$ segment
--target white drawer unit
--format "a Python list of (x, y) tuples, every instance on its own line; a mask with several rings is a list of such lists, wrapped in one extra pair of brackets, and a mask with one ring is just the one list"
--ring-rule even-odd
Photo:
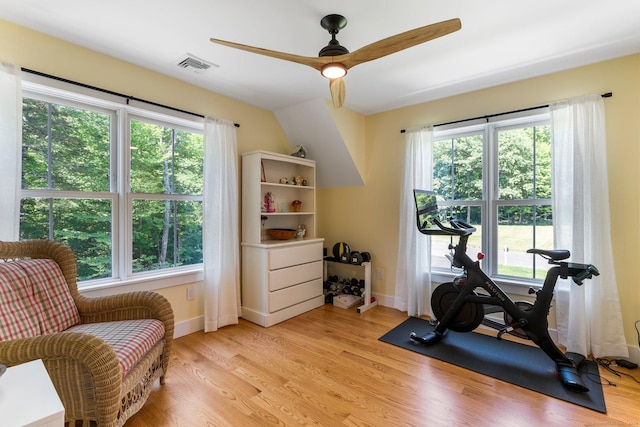
[(268, 291), (275, 291), (313, 280), (323, 276), (323, 268), (322, 261), (314, 261), (278, 269), (277, 270), (269, 269)]
[(318, 254), (317, 245), (297, 245), (293, 246), (287, 246), (275, 248), (269, 251), (269, 269), (274, 270), (315, 261), (322, 260), (322, 249), (320, 252), (320, 258), (318, 258)]
[(268, 327), (318, 307), (324, 304), (323, 285), (322, 239), (311, 239), (282, 243), (260, 244), (243, 243), (242, 286), (242, 317), (257, 324)]
[[(318, 307), (324, 304), (322, 248), (324, 239), (317, 237), (315, 230), (316, 218), (315, 161), (282, 154), (263, 151), (242, 153), (242, 317), (257, 324), (268, 327)], [(297, 235), (287, 240), (276, 240), (269, 232), (270, 228), (292, 230)]]

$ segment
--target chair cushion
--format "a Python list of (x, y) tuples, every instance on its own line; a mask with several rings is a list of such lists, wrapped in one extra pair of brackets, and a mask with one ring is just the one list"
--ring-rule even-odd
[(31, 337), (43, 334), (60, 332), (80, 322), (79, 313), (71, 296), (65, 279), (57, 263), (50, 259), (25, 259), (21, 260), (0, 263), (0, 318), (2, 322), (0, 326), (0, 341)]
[(41, 309), (41, 332), (45, 334), (61, 332), (72, 326), (80, 323), (80, 318), (78, 310), (70, 293), (65, 279), (58, 265), (54, 260), (48, 259), (34, 259), (30, 260), (23, 260), (18, 262), (21, 266), (28, 274), (34, 287), (37, 300)]
[(112, 347), (118, 358), (122, 372), (123, 378), (149, 350), (160, 340), (164, 338), (165, 333), (164, 322), (154, 319), (144, 319), (140, 320), (131, 320), (84, 324), (73, 326), (64, 332), (80, 332), (87, 333), (102, 339)]
[(33, 287), (25, 270), (19, 266), (17, 262), (2, 262), (0, 266), (0, 341), (32, 337), (41, 334), (40, 323), (38, 319), (40, 315), (40, 309), (37, 302)]

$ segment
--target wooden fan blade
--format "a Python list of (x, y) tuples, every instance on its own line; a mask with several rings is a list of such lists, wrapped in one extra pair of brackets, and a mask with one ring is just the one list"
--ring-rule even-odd
[(336, 79), (330, 79), (330, 90), (334, 107), (337, 108), (341, 108), (343, 105), (346, 92), (346, 87), (343, 78), (338, 78)]
[(311, 67), (321, 72), (322, 66), (323, 66), (329, 63), (334, 62), (331, 57), (309, 57), (270, 50), (222, 40), (211, 38), (211, 42), (246, 51), (266, 56), (288, 61), (297, 63)]
[(444, 21), (407, 31), (370, 44), (348, 54), (341, 56), (346, 57), (340, 61), (348, 68), (350, 68), (356, 65), (383, 57), (451, 33), (461, 29), (461, 21), (457, 18)]

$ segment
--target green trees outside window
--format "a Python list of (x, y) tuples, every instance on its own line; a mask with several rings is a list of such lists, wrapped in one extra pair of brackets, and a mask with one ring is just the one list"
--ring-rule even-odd
[[(203, 136), (201, 130), (176, 125), (169, 121), (133, 116), (122, 110), (61, 102), (25, 97), (23, 102), (22, 188), (20, 239), (53, 239), (68, 244), (77, 255), (79, 280), (114, 278), (124, 279), (131, 274), (202, 263)], [(127, 127), (126, 132), (118, 128), (121, 122)], [(119, 115), (127, 120), (118, 120)]]
[[(436, 137), (433, 156), (434, 178), (434, 191), (442, 197), (441, 205), (447, 208), (447, 215), (458, 218), (475, 226), (478, 230), (469, 241), (469, 254), (473, 259), (479, 250), (488, 255), (483, 262), (483, 267), (493, 275), (510, 276), (526, 279), (539, 279), (544, 277), (546, 266), (535, 264), (535, 258), (525, 252), (530, 248), (553, 248), (551, 196), (551, 137), (548, 122), (520, 122), (516, 124), (496, 123), (475, 127), (471, 130), (449, 131), (446, 136)], [(450, 265), (443, 255), (452, 239), (438, 236), (432, 239), (432, 265), (436, 268), (448, 269)]]

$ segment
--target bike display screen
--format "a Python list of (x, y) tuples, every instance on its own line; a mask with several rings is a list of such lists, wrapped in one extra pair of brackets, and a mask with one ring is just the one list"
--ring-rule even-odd
[(442, 234), (442, 230), (437, 227), (433, 221), (433, 218), (440, 219), (441, 217), (437, 204), (436, 192), (425, 190), (414, 189), (414, 198), (416, 206), (418, 228), (421, 232), (429, 234), (434, 234), (438, 233)]

